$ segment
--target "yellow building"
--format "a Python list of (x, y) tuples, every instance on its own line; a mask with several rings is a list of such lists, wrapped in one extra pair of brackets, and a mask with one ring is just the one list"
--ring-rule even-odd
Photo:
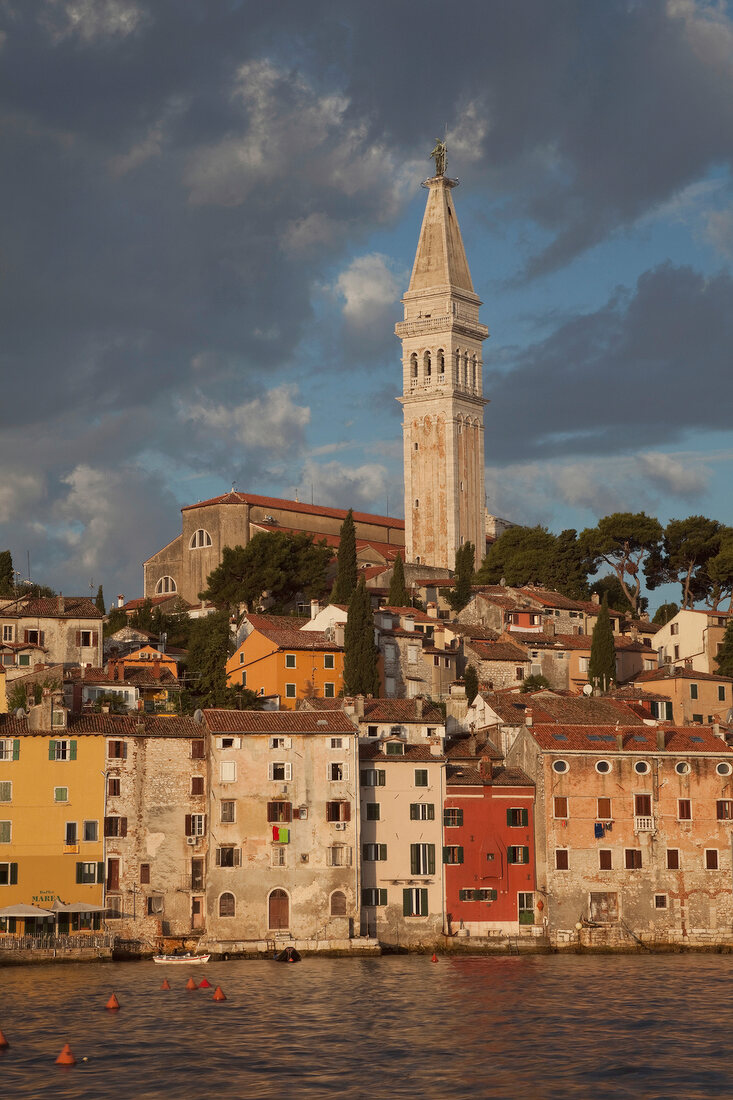
[(297, 627), (303, 622), (288, 617), (251, 614), (246, 617), (251, 631), (226, 663), (227, 685), (231, 687), (243, 687), (264, 696), (279, 695), (282, 708), (295, 709), (297, 700), (307, 697), (335, 698), (343, 693), (343, 648), (321, 631), (302, 631)]
[[(104, 818), (106, 738), (102, 732), (76, 732), (73, 721), (68, 719), (61, 692), (46, 692), (40, 705), (32, 707), (27, 718), (0, 714), (0, 910), (27, 905), (48, 911), (55, 905), (56, 916), (0, 917), (0, 932), (35, 934), (56, 931), (60, 934), (100, 927), (104, 890)], [(75, 723), (83, 729), (86, 720)]]

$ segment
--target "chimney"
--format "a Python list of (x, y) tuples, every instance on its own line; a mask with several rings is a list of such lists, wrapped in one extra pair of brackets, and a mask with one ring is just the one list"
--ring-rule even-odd
[(432, 756), (442, 756), (443, 749), (440, 737), (435, 737), (430, 739), (430, 752)]
[(403, 629), (408, 632), (414, 632), (415, 628), (415, 620), (410, 614), (404, 617), (402, 624)]
[(720, 723), (716, 721), (712, 726), (712, 731), (715, 737), (722, 739), (724, 741), (726, 741), (725, 733), (722, 731)]
[(600, 605), (601, 601), (600, 597), (598, 593), (594, 591), (591, 595), (591, 599), (594, 604)]
[(624, 746), (623, 745), (623, 734), (616, 732), (616, 742), (617, 750), (622, 751)]
[(345, 623), (334, 623), (334, 633), (335, 641), (338, 646), (343, 647), (345, 640)]
[(63, 595), (60, 593), (58, 597), (58, 614), (62, 616), (65, 612), (65, 601)]
[(355, 713), (358, 718), (364, 718), (364, 697), (361, 693), (355, 697), (354, 703), (355, 707)]
[(418, 720), (422, 720), (423, 714), (423, 708), (424, 700), (422, 695), (415, 696), (415, 706), (416, 716)]
[(645, 611), (639, 614), (640, 620), (647, 623), (650, 621), (649, 612)]
[(533, 709), (529, 706), (525, 708), (525, 715), (524, 722), (526, 727), (531, 728), (533, 724)]
[(153, 661), (153, 666), (152, 675), (155, 680), (160, 680), (161, 676), (161, 663), (159, 658), (155, 658)]
[(118, 594), (117, 599), (117, 607), (121, 609), (124, 605), (124, 595), (122, 594)]
[(426, 606), (426, 613), (429, 617), (438, 619), (437, 609), (437, 605), (433, 602), (428, 602)]
[(124, 681), (125, 677), (125, 668), (123, 659), (119, 659), (117, 663), (117, 679), (120, 681)]
[(482, 756), (478, 766), (479, 774), (484, 783), (491, 783), (493, 775), (491, 762), (488, 756)]
[(477, 740), (475, 734), (471, 733), (468, 740), (468, 747), (469, 753), (471, 757), (475, 757), (477, 753)]
[(315, 619), (321, 610), (319, 601), (316, 599), (312, 599), (310, 602), (310, 616), (311, 620)]
[(658, 750), (662, 751), (666, 748), (665, 741), (665, 730), (662, 728), (657, 728), (656, 734), (657, 746)]
[(543, 624), (543, 631), (546, 635), (550, 637), (554, 637), (556, 632), (554, 619), (547, 618)]

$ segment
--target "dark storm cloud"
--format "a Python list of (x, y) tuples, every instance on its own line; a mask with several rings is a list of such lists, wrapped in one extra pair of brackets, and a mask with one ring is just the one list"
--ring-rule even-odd
[[(491, 438), (492, 461), (525, 461), (574, 454), (614, 454), (680, 440), (687, 429), (728, 430), (733, 399), (733, 376), (730, 350), (733, 345), (733, 280), (727, 272), (707, 279), (691, 269), (664, 265), (644, 274), (631, 294), (620, 293), (600, 310), (565, 321), (549, 337), (514, 356), (512, 368), (497, 376), (487, 372), (485, 391), (491, 402), (486, 414), (487, 436)], [(517, 436), (517, 424), (523, 425), (520, 445)]]

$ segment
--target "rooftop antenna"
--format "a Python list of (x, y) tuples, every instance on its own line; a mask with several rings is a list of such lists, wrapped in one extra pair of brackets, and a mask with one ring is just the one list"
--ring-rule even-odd
[(231, 488), (230, 492), (233, 493), (235, 492), (235, 487), (237, 483), (236, 480), (232, 480)]

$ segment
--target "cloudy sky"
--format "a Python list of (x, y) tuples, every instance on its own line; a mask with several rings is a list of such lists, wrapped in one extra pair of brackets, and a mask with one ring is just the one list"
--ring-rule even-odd
[(393, 334), (416, 245), (434, 137), (448, 131), (449, 173), (462, 181), (455, 199), (475, 285), (491, 335), (485, 349), (487, 491), (490, 510), (519, 522), (582, 527), (611, 510), (644, 508), (665, 519), (703, 512), (733, 524), (730, 484), (733, 471), (733, 185), (733, 10), (721, 0), (463, 0), (453, 5), (427, 0), (0, 0), (0, 424), (0, 549), (10, 546), (17, 568), (71, 594), (103, 582), (107, 596), (141, 593), (143, 560), (180, 531), (179, 508), (230, 487), (402, 515), (399, 345)]

